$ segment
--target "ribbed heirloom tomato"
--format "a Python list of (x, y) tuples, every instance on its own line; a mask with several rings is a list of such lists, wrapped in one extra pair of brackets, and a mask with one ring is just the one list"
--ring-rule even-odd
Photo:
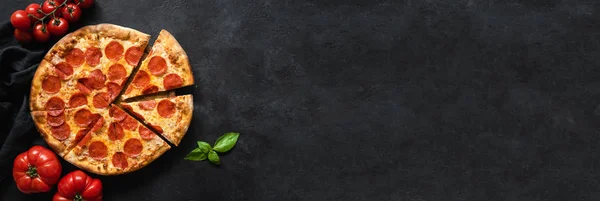
[(20, 154), (15, 159), (13, 167), (13, 177), (20, 191), (27, 194), (42, 192), (48, 192), (58, 180), (60, 178), (62, 167), (55, 154), (51, 151), (41, 146), (35, 145), (27, 151)]
[(53, 196), (53, 201), (102, 201), (102, 184), (99, 179), (95, 179), (89, 176), (80, 170), (76, 170), (66, 175), (59, 181), (58, 186), (58, 192)]

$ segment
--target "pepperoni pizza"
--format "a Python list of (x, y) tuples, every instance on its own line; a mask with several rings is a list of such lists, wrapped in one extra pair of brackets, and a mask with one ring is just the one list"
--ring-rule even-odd
[[(189, 126), (193, 109), (192, 95), (178, 96), (157, 94), (139, 98), (144, 101), (157, 102), (155, 113), (147, 117), (149, 121), (138, 115), (148, 111), (149, 105), (143, 108), (129, 106), (137, 103), (121, 103), (120, 99), (132, 98), (161, 91), (168, 91), (193, 84), (194, 82), (187, 56), (175, 38), (165, 30), (161, 31), (150, 52), (137, 71), (136, 80), (131, 76), (138, 66), (149, 43), (150, 35), (130, 28), (109, 24), (99, 24), (84, 27), (65, 36), (54, 45), (40, 63), (32, 81), (30, 96), (30, 108), (33, 120), (41, 135), (52, 149), (72, 164), (90, 172), (102, 175), (117, 175), (135, 171), (147, 165), (171, 148), (169, 142), (177, 146), (186, 132)], [(121, 97), (122, 91), (129, 88), (133, 89)], [(143, 78), (143, 72), (149, 72), (147, 79)], [(127, 109), (126, 113), (119, 105)]]

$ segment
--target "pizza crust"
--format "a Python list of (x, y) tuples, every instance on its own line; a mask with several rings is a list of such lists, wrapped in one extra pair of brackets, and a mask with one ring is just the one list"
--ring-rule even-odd
[(189, 61), (188, 57), (185, 51), (171, 33), (163, 29), (160, 32), (156, 42), (161, 44), (169, 56), (169, 60), (173, 66), (177, 67), (183, 70), (184, 74), (181, 74), (183, 81), (183, 86), (193, 85), (194, 83), (193, 75)]
[(56, 55), (62, 59), (70, 50), (74, 48), (76, 43), (81, 39), (87, 42), (94, 41), (98, 41), (97, 29), (96, 25), (88, 25), (68, 34), (63, 37), (56, 43), (50, 48), (49, 52), (45, 55), (44, 59), (48, 61), (52, 62), (54, 56)]
[(185, 95), (182, 102), (178, 102), (177, 104), (178, 111), (181, 111), (181, 117), (180, 121), (177, 125), (176, 129), (174, 131), (173, 135), (174, 139), (172, 139), (171, 143), (172, 143), (177, 146), (178, 146), (185, 135), (186, 134), (192, 119), (194, 105), (193, 104), (193, 97), (190, 95)]
[(111, 38), (120, 40), (127, 41), (134, 43), (138, 43), (144, 47), (146, 47), (150, 38), (150, 35), (134, 29), (126, 27), (110, 24), (103, 23), (96, 25), (96, 30), (99, 38)]
[(67, 147), (65, 144), (58, 140), (53, 137), (52, 138), (51, 132), (48, 127), (45, 118), (47, 112), (39, 111), (32, 111), (31, 114), (33, 118), (36, 129), (40, 132), (40, 136), (45, 140), (51, 149), (55, 151), (58, 155), (62, 157), (63, 156), (67, 153), (69, 152), (71, 147)]
[(42, 109), (44, 108), (39, 108), (42, 106), (38, 106), (34, 103), (37, 103), (38, 99), (38, 98), (41, 94), (43, 90), (42, 87), (42, 83), (43, 79), (47, 74), (48, 76), (48, 69), (50, 69), (50, 63), (44, 59), (42, 59), (33, 77), (31, 86), (29, 102), (30, 106), (30, 111), (44, 110)]

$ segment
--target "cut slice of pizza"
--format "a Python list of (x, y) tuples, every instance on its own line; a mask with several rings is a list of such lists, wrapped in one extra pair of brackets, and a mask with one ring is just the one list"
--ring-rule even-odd
[(133, 78), (131, 83), (120, 98), (123, 100), (137, 96), (148, 94), (189, 86), (194, 84), (193, 74), (189, 62), (188, 57), (186, 53), (174, 37), (167, 30), (161, 30), (149, 53), (142, 62), (139, 69)]
[(130, 116), (124, 111), (114, 105), (110, 105), (108, 110), (103, 116), (108, 117), (98, 129), (94, 129), (94, 132), (89, 132), (64, 158), (71, 163), (85, 170), (103, 175), (116, 175), (135, 171), (145, 166), (153, 161), (165, 152), (170, 149), (170, 146), (148, 128)]
[(185, 135), (187, 131), (191, 121), (193, 110), (193, 96), (188, 94), (180, 96), (161, 98), (137, 102), (121, 103), (120, 104), (124, 109), (133, 114), (144, 122), (152, 127), (160, 134), (173, 144), (177, 146)]
[[(100, 24), (96, 26), (98, 39), (98, 43), (96, 47), (96, 54), (99, 55), (97, 65), (93, 68), (89, 68), (89, 70), (83, 71), (76, 75), (78, 83), (83, 86), (79, 88), (82, 93), (89, 95), (89, 101), (96, 107), (105, 108), (109, 106), (101, 103), (110, 103), (117, 98), (130, 75), (139, 62), (150, 39), (150, 35), (128, 28), (110, 24)], [(99, 99), (104, 99), (104, 101), (99, 101)]]
[(31, 114), (35, 124), (41, 136), (45, 139), (48, 144), (58, 155), (63, 156), (83, 138), (89, 131), (98, 129), (98, 127), (94, 127), (96, 123), (103, 120), (103, 118), (100, 114), (92, 112), (91, 108), (84, 106), (79, 106), (81, 107), (68, 109), (48, 111), (32, 111)]

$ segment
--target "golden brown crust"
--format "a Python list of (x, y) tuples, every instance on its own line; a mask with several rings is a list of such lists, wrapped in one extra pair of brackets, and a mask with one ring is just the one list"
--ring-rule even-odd
[(178, 97), (182, 99), (182, 100), (177, 102), (177, 111), (180, 111), (181, 118), (173, 134), (173, 139), (171, 139), (171, 143), (172, 143), (177, 146), (178, 146), (181, 141), (187, 132), (188, 129), (192, 118), (194, 105), (193, 104), (193, 96), (191, 95), (186, 95)]
[(48, 74), (47, 72), (51, 65), (48, 61), (42, 59), (33, 77), (30, 92), (30, 98), (29, 102), (30, 106), (30, 111), (44, 110), (42, 109), (44, 108), (35, 107), (38, 106), (34, 103), (37, 103), (38, 98), (42, 89), (41, 87), (43, 79), (44, 76)]
[(150, 38), (150, 35), (134, 29), (117, 25), (104, 23), (96, 25), (97, 34), (101, 38), (112, 38), (120, 40), (129, 41), (133, 43), (141, 43), (142, 47), (146, 47)]
[(127, 170), (127, 173), (130, 173), (138, 170), (148, 165), (158, 158), (163, 154), (170, 149), (170, 146), (166, 143), (162, 143), (164, 144), (157, 149), (150, 155), (140, 161), (139, 163)]
[(58, 42), (53, 45), (45, 56), (44, 59), (48, 61), (52, 61), (52, 58), (56, 55), (61, 58), (62, 58), (74, 47), (76, 43), (78, 43), (80, 39), (84, 39), (86, 42), (93, 41), (97, 41), (98, 37), (96, 33), (98, 28), (94, 25), (88, 25), (66, 35), (61, 38)]
[(32, 111), (31, 114), (34, 121), (34, 123), (37, 129), (40, 133), (40, 136), (46, 141), (50, 148), (60, 156), (62, 157), (63, 156), (68, 152), (70, 147), (67, 147), (65, 144), (51, 136), (51, 132), (48, 126), (45, 125), (47, 125), (45, 115), (46, 117), (47, 112), (39, 111)]
[(194, 80), (193, 75), (187, 54), (172, 34), (167, 31), (163, 29), (160, 32), (154, 45), (157, 43), (161, 44), (165, 50), (168, 54), (169, 60), (174, 66), (183, 70), (183, 74), (181, 74), (183, 81), (183, 86), (188, 86), (194, 84)]

